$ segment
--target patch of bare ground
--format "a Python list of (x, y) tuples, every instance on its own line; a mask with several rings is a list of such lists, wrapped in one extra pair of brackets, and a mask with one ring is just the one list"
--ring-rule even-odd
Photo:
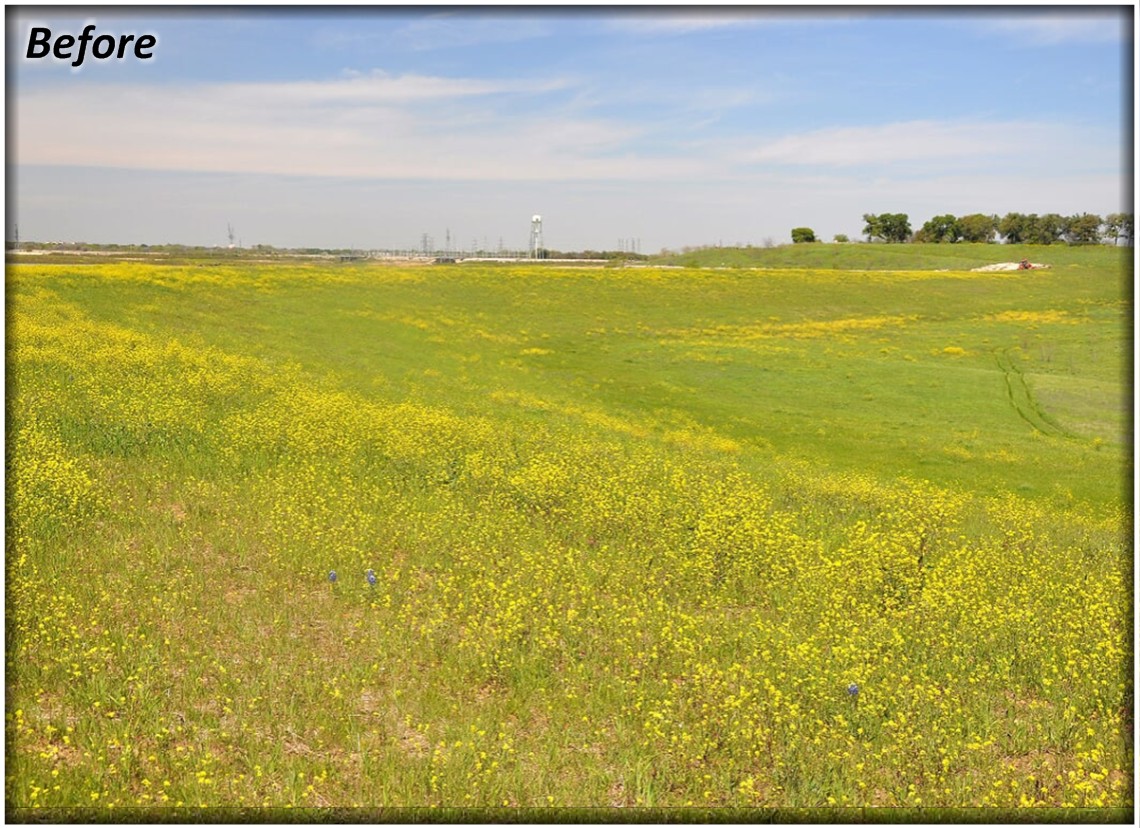
[(421, 759), (427, 756), (430, 751), (430, 742), (426, 735), (407, 726), (400, 726), (398, 736), (398, 744), (403, 753), (414, 758)]
[(528, 712), (527, 717), (526, 729), (531, 732), (544, 732), (548, 729), (550, 722), (549, 716), (546, 711), (536, 705)]
[(1058, 772), (1061, 764), (1058, 756), (1054, 753), (1046, 751), (1031, 751), (1024, 754), (1013, 756), (1001, 756), (1001, 763), (1008, 768), (1024, 775), (1043, 775), (1048, 774), (1051, 778)]
[(607, 790), (607, 804), (611, 807), (618, 808), (629, 807), (635, 804), (634, 799), (627, 792), (623, 781), (617, 780), (611, 784)]
[(66, 726), (74, 726), (78, 718), (65, 705), (59, 693), (39, 692), (36, 697), (36, 707), (28, 711), (30, 719), (34, 718), (49, 724), (62, 721)]
[(313, 749), (297, 734), (291, 729), (286, 728), (285, 737), (283, 741), (283, 747), (286, 754), (293, 755), (308, 756), (314, 753)]
[(752, 796), (752, 804), (763, 807), (767, 806), (769, 807), (783, 800), (783, 789), (773, 780), (760, 777), (754, 777), (753, 791)]
[(429, 755), (431, 747), (430, 741), (426, 734), (408, 724), (396, 707), (389, 707), (387, 711), (388, 728), (393, 735), (393, 740), (396, 746), (404, 755), (417, 759), (422, 759)]
[(231, 605), (239, 605), (244, 604), (249, 597), (258, 593), (255, 589), (248, 587), (240, 587), (227, 590), (224, 594), (224, 600)]
[(55, 765), (71, 768), (83, 764), (83, 754), (72, 745), (64, 744), (59, 733), (49, 736), (41, 732), (35, 732), (30, 738), (26, 735), (21, 735), (22, 749), (31, 755), (37, 755), (47, 759)]
[(358, 701), (357, 709), (363, 715), (369, 717), (376, 717), (380, 715), (379, 711), (384, 700), (380, 693), (366, 690), (362, 692)]
[[(210, 720), (215, 720), (221, 715), (222, 707), (219, 701), (211, 695), (201, 701), (193, 704), (193, 710), (202, 717), (206, 717)], [(206, 677), (199, 677), (199, 684), (206, 685)]]
[(479, 706), (485, 706), (504, 696), (506, 692), (506, 686), (499, 680), (493, 678), (476, 685), (474, 685), (467, 695), (468, 700), (473, 704)]
[(1005, 697), (1011, 708), (1018, 711), (1035, 710), (1049, 710), (1053, 707), (1052, 703), (1031, 693), (1024, 693), (1018, 694), (1011, 691), (1006, 691)]
[(1108, 772), (1107, 781), (1109, 790), (1128, 788), (1132, 788), (1130, 776), (1123, 771), (1114, 769)]
[(188, 514), (184, 504), (175, 502), (168, 505), (167, 510), (175, 522), (179, 524), (183, 523), (186, 519)]
[(874, 807), (890, 807), (899, 805), (896, 798), (891, 794), (880, 788), (875, 788), (871, 795), (871, 805)]
[(329, 622), (319, 618), (312, 618), (296, 626), (287, 634), (290, 639), (304, 642), (305, 650), (316, 653), (326, 653), (335, 651), (340, 642), (338, 635)]

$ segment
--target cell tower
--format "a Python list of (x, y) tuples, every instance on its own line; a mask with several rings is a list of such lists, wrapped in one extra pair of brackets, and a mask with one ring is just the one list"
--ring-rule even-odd
[(540, 215), (533, 215), (531, 221), (530, 244), (530, 257), (535, 259), (540, 258), (543, 246), (542, 233), (542, 219)]

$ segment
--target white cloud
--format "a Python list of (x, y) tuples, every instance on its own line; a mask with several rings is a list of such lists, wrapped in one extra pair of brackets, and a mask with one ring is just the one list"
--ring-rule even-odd
[(725, 9), (718, 11), (674, 10), (659, 9), (643, 11), (631, 10), (603, 18), (608, 28), (629, 33), (652, 35), (672, 35), (717, 29), (759, 25), (771, 21), (771, 16), (765, 17), (755, 11), (732, 9)]
[[(630, 122), (546, 111), (510, 114), (510, 96), (558, 88), (560, 81), (495, 81), (439, 77), (368, 75), (321, 82), (213, 84), (158, 86), (111, 84), (43, 88), (17, 94), (13, 157), (17, 163), (166, 170), (244, 172), (293, 175), (468, 180), (505, 179), (533, 180), (675, 178), (707, 172), (709, 164), (697, 158), (638, 158), (633, 145), (647, 128)], [(59, 129), (61, 116), (84, 129)]]
[(268, 83), (242, 83), (220, 84), (211, 88), (209, 94), (226, 98), (235, 102), (280, 103), (296, 106), (343, 104), (406, 104), (451, 98), (522, 93), (532, 94), (552, 91), (568, 86), (568, 81), (496, 80), (436, 77), (410, 74), (395, 76), (378, 70), (368, 74), (354, 72), (335, 80)]
[(755, 83), (748, 86), (720, 84), (681, 85), (656, 83), (648, 81), (626, 81), (620, 86), (598, 83), (578, 94), (576, 101), (579, 105), (598, 106), (654, 106), (664, 113), (681, 113), (684, 118), (691, 118), (694, 113), (719, 112), (746, 107), (754, 107), (774, 103), (787, 95), (774, 83)]
[[(375, 73), (319, 81), (158, 85), (92, 83), (17, 90), (12, 147), (15, 163), (205, 172), (234, 172), (379, 179), (567, 181), (571, 180), (682, 181), (737, 178), (748, 171), (790, 169), (815, 173), (827, 169), (871, 170), (916, 178), (953, 172), (978, 173), (1005, 167), (1047, 175), (1057, 170), (1119, 173), (1119, 136), (1063, 124), (1023, 121), (986, 122), (917, 120), (876, 125), (838, 126), (745, 143), (743, 138), (700, 140), (672, 108), (655, 120), (591, 116), (589, 107), (542, 99), (543, 92), (578, 88), (565, 79), (492, 79)], [(82, 130), (59, 128), (62, 116)], [(728, 107), (748, 99), (732, 96), (721, 104)]]
[(464, 14), (442, 13), (411, 22), (399, 29), (393, 36), (393, 40), (416, 50), (446, 49), (498, 43), (510, 43), (550, 36), (556, 31), (551, 22), (540, 17), (520, 17), (516, 15), (488, 13), (480, 14)]
[(1007, 39), (1011, 47), (1027, 44), (1039, 45), (1055, 45), (1069, 43), (1116, 43), (1125, 39), (1130, 33), (1129, 19), (1123, 12), (1124, 6), (1108, 8), (1086, 8), (1069, 12), (1015, 13), (1009, 16), (984, 17), (979, 21), (984, 30)]
[(328, 29), (317, 30), (313, 40), (318, 46), (334, 49), (369, 45), (392, 46), (419, 51), (461, 48), (518, 42), (551, 36), (557, 32), (556, 22), (550, 17), (539, 14), (521, 16), (512, 10), (475, 12), (467, 10), (443, 12), (412, 20), (391, 31)]
[(879, 125), (836, 127), (780, 137), (743, 153), (742, 159), (752, 163), (826, 166), (831, 167), (864, 167), (919, 162), (943, 164), (967, 161), (989, 164), (1005, 159), (1032, 160), (1036, 162), (1051, 158), (1056, 166), (1081, 156), (1081, 150), (1088, 151), (1090, 141), (1103, 146), (1104, 139), (1069, 125), (1026, 121), (986, 122), (959, 122), (919, 120)]
[(782, 7), (722, 6), (714, 10), (660, 7), (624, 10), (602, 18), (607, 28), (629, 34), (652, 36), (684, 35), (690, 33), (788, 23), (811, 24), (819, 23), (830, 24), (867, 17), (867, 12), (851, 8), (840, 11), (829, 9), (822, 11), (809, 6), (795, 7)]

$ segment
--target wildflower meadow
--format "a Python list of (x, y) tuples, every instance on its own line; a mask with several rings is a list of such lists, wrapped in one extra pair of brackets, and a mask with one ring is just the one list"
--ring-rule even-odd
[(1059, 809), (1122, 821), (1133, 813), (1132, 552), (1129, 386), (1131, 258), (1097, 247), (1046, 271), (626, 268), (352, 263), (10, 264), (7, 272), (6, 800), (10, 818), (156, 814), (173, 809), (471, 809), (552, 818), (573, 809), (898, 809), (939, 816), (970, 808)]

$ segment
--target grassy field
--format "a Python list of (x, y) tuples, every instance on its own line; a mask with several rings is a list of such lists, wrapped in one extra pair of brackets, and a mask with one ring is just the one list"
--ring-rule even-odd
[(1057, 248), (1050, 271), (970, 274), (964, 268), (1023, 256), (1021, 249), (949, 251), (906, 245), (887, 253), (903, 270), (883, 270), (858, 257), (844, 270), (788, 247), (768, 270), (471, 266), (144, 264), (23, 264), (8, 267), (7, 803), (10, 817), (50, 809), (431, 807), (520, 810), (542, 820), (550, 808), (1089, 808), (1085, 818), (1128, 819), (1132, 809), (1130, 300), (1132, 259), (1120, 250)]
[(1032, 262), (1072, 268), (1097, 268), (1131, 260), (1132, 248), (1100, 246), (976, 244), (972, 243), (944, 244), (895, 244), (854, 242), (850, 243), (817, 243), (763, 247), (700, 248), (684, 253), (670, 253), (650, 257), (653, 263), (661, 265), (681, 265), (691, 267), (811, 268), (834, 270), (873, 269), (966, 270), (999, 262), (1018, 261), (1028, 257)]

